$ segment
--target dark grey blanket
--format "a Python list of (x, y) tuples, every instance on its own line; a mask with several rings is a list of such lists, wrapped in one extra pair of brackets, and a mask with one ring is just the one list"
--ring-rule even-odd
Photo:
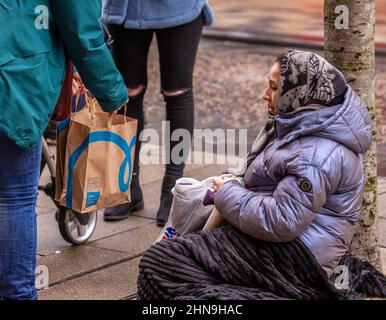
[(345, 266), (349, 276), (348, 287), (339, 290), (334, 284), (341, 284), (343, 275), (336, 275), (330, 279), (309, 250), (300, 240), (284, 243), (275, 243), (263, 241), (249, 236), (227, 224), (217, 229), (181, 236), (174, 239), (162, 241), (151, 247), (144, 255), (139, 263), (138, 292), (138, 299), (153, 299), (157, 300), (170, 299), (212, 299), (219, 300), (230, 299), (240, 300), (251, 299), (255, 300), (266, 299), (360, 299), (366, 296), (386, 297), (386, 277), (367, 262), (363, 262), (351, 256), (346, 256), (342, 259), (340, 264)]

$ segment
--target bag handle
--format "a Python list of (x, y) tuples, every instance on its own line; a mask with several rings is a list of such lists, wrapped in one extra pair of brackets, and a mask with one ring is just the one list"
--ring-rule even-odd
[(76, 92), (75, 103), (75, 112), (78, 112), (79, 110), (79, 104), (81, 93), (79, 89), (77, 93)]
[(92, 98), (90, 92), (87, 90), (85, 90), (82, 94), (80, 90), (78, 90), (75, 97), (75, 111), (70, 113), (74, 113), (79, 111), (79, 104), (80, 98), (83, 94), (85, 96), (86, 104), (87, 107), (91, 106)]
[(109, 129), (112, 127), (112, 124), (114, 112), (110, 112), (109, 114), (108, 121), (107, 125)]
[[(92, 125), (95, 118), (95, 114), (96, 112), (94, 107), (93, 106), (93, 99), (89, 90), (86, 89), (83, 94), (85, 97), (86, 103), (86, 107), (89, 108), (91, 115)], [(78, 91), (75, 98), (75, 112), (78, 112), (79, 106), (80, 97), (82, 94), (79, 89)], [(107, 121), (108, 128), (112, 128), (113, 117), (113, 113), (115, 112), (111, 112), (110, 114), (109, 112), (108, 123)], [(126, 114), (128, 105), (125, 101), (124, 108), (124, 124), (128, 123), (127, 122), (127, 119)]]
[[(111, 128), (112, 127), (113, 115), (116, 112), (111, 112), (109, 113), (108, 122), (108, 128)], [(124, 106), (124, 124), (128, 123), (127, 122), (126, 112), (127, 110), (127, 103), (125, 103)]]
[(91, 111), (93, 108), (94, 112), (95, 110), (93, 107), (93, 99), (90, 92), (87, 89), (84, 94), (85, 95), (86, 105)]
[(126, 117), (127, 109), (128, 105), (127, 102), (125, 102), (124, 107), (124, 124), (128, 123), (127, 122), (127, 115)]

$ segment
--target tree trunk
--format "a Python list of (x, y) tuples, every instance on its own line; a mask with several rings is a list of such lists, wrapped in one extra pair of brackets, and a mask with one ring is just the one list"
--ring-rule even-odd
[[(376, 123), (375, 92), (375, 50), (374, 46), (375, 24), (375, 0), (324, 0), (324, 7), (325, 58), (344, 73), (348, 84), (358, 93), (370, 112), (373, 128), (373, 136), (371, 149), (364, 155), (365, 180), (365, 187), (359, 228), (356, 233), (350, 248), (350, 253), (373, 264), (380, 270), (382, 270), (377, 234), (377, 168), (376, 145), (377, 136)], [(348, 24), (344, 30), (344, 12), (348, 8)], [(336, 6), (346, 6), (346, 8), (338, 7), (338, 12), (335, 14)], [(338, 13), (342, 9), (343, 15)]]

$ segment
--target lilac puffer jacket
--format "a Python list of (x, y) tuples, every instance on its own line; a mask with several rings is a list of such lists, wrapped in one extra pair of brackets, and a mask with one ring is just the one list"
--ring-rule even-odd
[(362, 154), (368, 150), (371, 144), (372, 132), (370, 117), (366, 108), (353, 90), (349, 87), (342, 105), (325, 107), (316, 111), (304, 111), (296, 116), (288, 117), (276, 116), (276, 138), (268, 144), (264, 151), (258, 155), (248, 168), (245, 177), (245, 189), (235, 180), (226, 182), (215, 195), (215, 205), (227, 221), (247, 234), (267, 241), (282, 242), (290, 241), (298, 237), (310, 250), (327, 273), (330, 276), (350, 245), (358, 222), (363, 194), (364, 180)]

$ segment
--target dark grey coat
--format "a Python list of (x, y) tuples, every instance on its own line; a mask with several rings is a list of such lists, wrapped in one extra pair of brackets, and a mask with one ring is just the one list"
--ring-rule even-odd
[(362, 154), (368, 150), (371, 144), (372, 132), (370, 117), (366, 108), (353, 90), (349, 87), (343, 104), (335, 106), (322, 108), (317, 111), (305, 111), (292, 117), (276, 116), (277, 137), (256, 158), (248, 168), (245, 177), (245, 188), (235, 181), (226, 182), (215, 196), (215, 207), (222, 213), (227, 221), (249, 235), (268, 241), (285, 242), (298, 238), (309, 248), (329, 276), (347, 250), (354, 234), (358, 222), (363, 194), (364, 179), (362, 159)]

